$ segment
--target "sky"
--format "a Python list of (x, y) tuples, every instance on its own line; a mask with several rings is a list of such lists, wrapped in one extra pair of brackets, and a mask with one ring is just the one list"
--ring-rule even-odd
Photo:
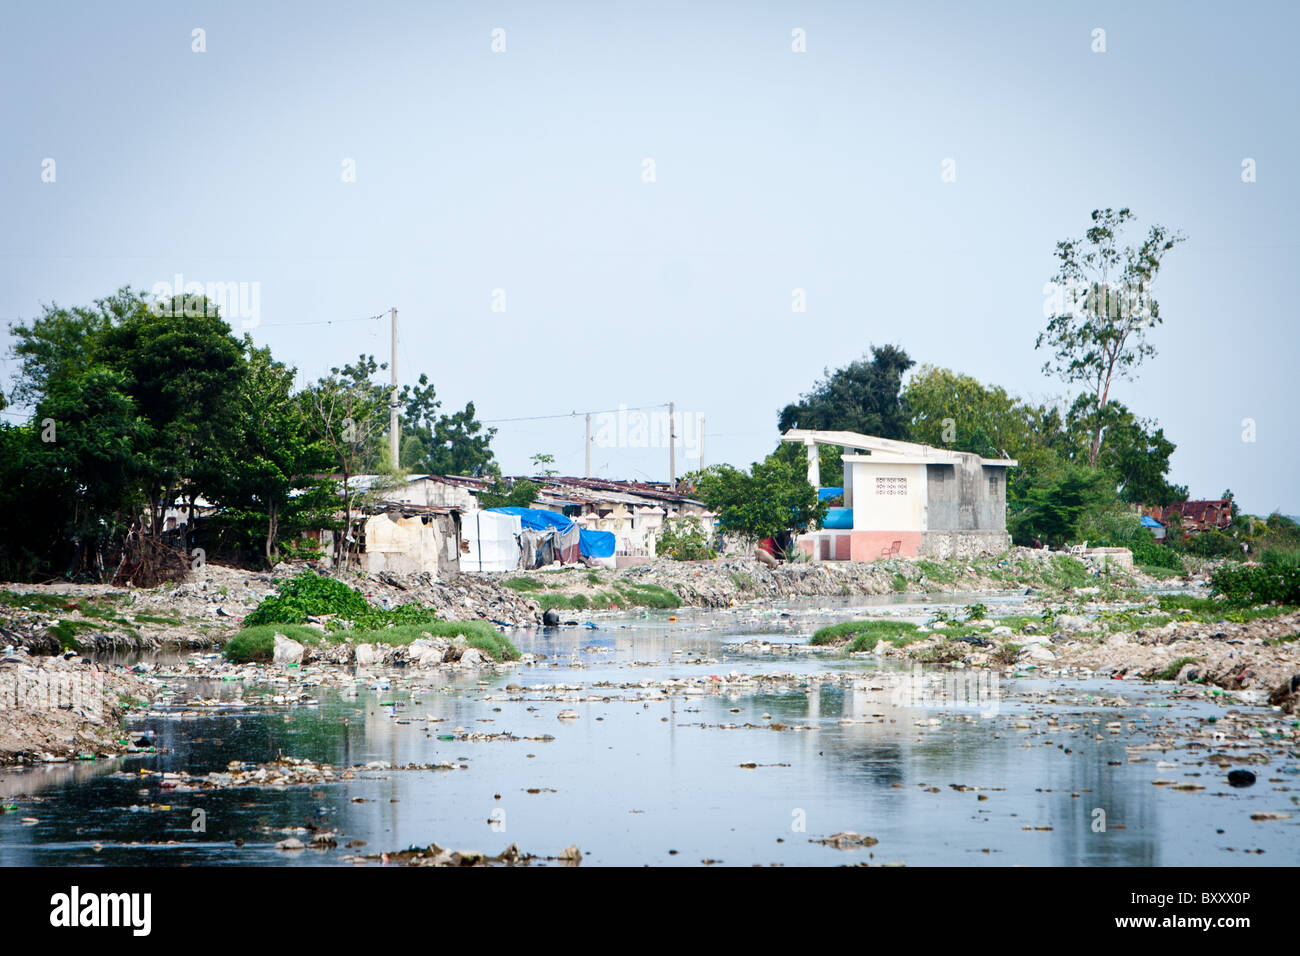
[[(389, 308), (397, 308), (399, 380), (428, 373), (447, 412), (473, 401), (507, 474), (532, 471), (531, 455), (551, 454), (560, 473), (583, 474), (586, 412), (593, 412), (592, 474), (610, 478), (667, 479), (667, 443), (639, 416), (673, 402), (682, 422), (675, 470), (760, 459), (775, 447), (777, 410), (874, 344), (897, 343), (916, 361), (955, 369), (1038, 401), (1069, 392), (1034, 349), (1057, 241), (1082, 234), (1093, 208), (1129, 206), (1138, 218), (1131, 242), (1155, 222), (1185, 233), (1154, 286), (1164, 322), (1149, 338), (1159, 353), (1111, 395), (1161, 425), (1178, 446), (1171, 476), (1200, 498), (1231, 488), (1246, 511), (1300, 513), (1296, 423), (1300, 73), (1300, 6), (1288, 3), (798, 2), (78, 3), (2, 1), (0, 25), (0, 325), (32, 320), (46, 303), (85, 305), (127, 284), (148, 292), (167, 282), (238, 283), (246, 298), (231, 323), (310, 380), (364, 352), (389, 359)], [(0, 386), (8, 392), (17, 366), (0, 331)]]

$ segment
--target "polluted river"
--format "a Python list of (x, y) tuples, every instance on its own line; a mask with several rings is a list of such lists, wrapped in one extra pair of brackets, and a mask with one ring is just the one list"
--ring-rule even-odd
[[(35, 765), (0, 772), (0, 864), (356, 866), (396, 862), (401, 850), (430, 846), (495, 855), (512, 844), (535, 865), (1240, 865), (1300, 863), (1298, 756), (1269, 737), (1279, 715), (1196, 687), (1057, 671), (923, 667), (872, 655), (811, 650), (805, 641), (815, 627), (863, 614), (919, 621), (954, 599), (902, 598), (793, 601), (747, 612), (692, 610), (603, 615), (571, 626), (508, 631), (525, 660), (484, 669), (260, 666), (254, 679), (223, 677), (217, 654), (151, 656), (143, 664), (165, 691), (125, 724), (137, 752), (118, 757)], [(1250, 785), (1230, 780), (1228, 765), (1249, 769)], [(981, 598), (1014, 610), (1015, 597)]]

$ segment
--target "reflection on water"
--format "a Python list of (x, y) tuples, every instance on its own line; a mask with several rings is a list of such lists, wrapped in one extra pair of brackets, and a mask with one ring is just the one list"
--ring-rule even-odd
[[(273, 848), (287, 826), (324, 826), (365, 844), (365, 853), (431, 843), (496, 852), (513, 841), (527, 852), (550, 855), (576, 842), (590, 864), (835, 864), (862, 861), (932, 864), (1274, 865), (1300, 862), (1295, 820), (1254, 823), (1253, 811), (1296, 811), (1290, 792), (1264, 782), (1247, 791), (1231, 790), (1199, 751), (1152, 752), (1136, 763), (1125, 747), (1143, 745), (1171, 721), (1195, 720), (1214, 712), (1208, 705), (1169, 700), (1169, 688), (1122, 686), (1127, 704), (1115, 707), (1115, 682), (1035, 682), (977, 687), (984, 700), (963, 703), (875, 662), (801, 653), (760, 655), (736, 649), (742, 639), (802, 641), (824, 615), (788, 604), (758, 616), (698, 612), (601, 619), (599, 626), (521, 631), (512, 635), (522, 651), (546, 655), (545, 667), (515, 667), (480, 683), (478, 674), (396, 674), (391, 688), (311, 689), (316, 703), (177, 719), (176, 715), (141, 717), (131, 729), (155, 731), (160, 753), (0, 774), (0, 797), (19, 808), (0, 817), (0, 864), (339, 864), (347, 849), (286, 854)], [(133, 779), (141, 768), (197, 774), (224, 769), (230, 761), (264, 762), (282, 755), (345, 766), (380, 760), (397, 764), (451, 761), (465, 768), (445, 771), (366, 771), (353, 781), (310, 788), (168, 792), (153, 778)], [(791, 676), (745, 687), (666, 695), (656, 681), (731, 673)], [(812, 842), (846, 829), (878, 838), (872, 850), (840, 851)], [(185, 688), (192, 695), (253, 697), (261, 689), (207, 680)], [(555, 739), (477, 742), (438, 739), (456, 730)], [(1152, 784), (1158, 778), (1198, 781), (1205, 791), (1183, 792)], [(1023, 690), (1058, 693), (1052, 705), (1027, 702)], [(989, 676), (948, 672), (945, 679), (959, 687)], [(195, 809), (204, 810), (206, 831), (194, 832)], [(557, 720), (562, 709), (578, 712), (577, 721)], [(1102, 810), (1106, 832), (1093, 829)], [(1123, 720), (1119, 734), (1104, 727)]]

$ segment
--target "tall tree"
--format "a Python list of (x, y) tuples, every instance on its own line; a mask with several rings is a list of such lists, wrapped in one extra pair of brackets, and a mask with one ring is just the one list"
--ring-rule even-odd
[[(1050, 319), (1036, 341), (1036, 348), (1049, 347), (1053, 356), (1043, 366), (1044, 373), (1055, 373), (1068, 383), (1086, 382), (1099, 412), (1105, 409), (1116, 378), (1133, 378), (1138, 367), (1156, 351), (1146, 338), (1146, 332), (1162, 322), (1152, 286), (1167, 253), (1186, 237), (1154, 224), (1140, 246), (1120, 246), (1120, 232), (1134, 217), (1128, 208), (1093, 210), (1092, 223), (1081, 239), (1059, 241), (1055, 254), (1058, 261)], [(1089, 464), (1095, 466), (1102, 446), (1104, 426), (1099, 418), (1091, 434), (1087, 456)]]
[(827, 370), (822, 380), (796, 402), (788, 405), (778, 414), (778, 427), (781, 433), (793, 428), (821, 430), (841, 430), (893, 439), (906, 438), (907, 422), (902, 408), (900, 396), (903, 375), (914, 363), (902, 348), (892, 345), (870, 347), (870, 359), (863, 358), (833, 372)]
[(384, 429), (388, 422), (388, 390), (374, 383), (370, 377), (381, 368), (371, 356), (361, 356), (357, 364), (332, 368), (330, 373), (302, 391), (298, 397), (310, 422), (309, 436), (328, 450), (331, 463), (342, 475), (341, 494), (344, 512), (343, 531), (336, 543), (334, 558), (336, 566), (350, 566), (357, 545), (353, 531), (353, 515), (377, 489), (373, 485), (361, 486), (355, 480), (357, 475), (371, 473), (385, 460), (381, 450)]
[(335, 505), (334, 482), (313, 477), (314, 473), (331, 470), (332, 462), (328, 446), (313, 434), (303, 402), (295, 401), (292, 392), (295, 370), (273, 359), (269, 348), (255, 348), (250, 337), (244, 337), (248, 368), (236, 401), (241, 411), (237, 440), (214, 459), (211, 497), (223, 510), (223, 522), (236, 526), (260, 525), (263, 532), (263, 553), (269, 565), (277, 561), (279, 541), (313, 527), (328, 527)]
[(474, 402), (469, 402), (463, 410), (449, 414), (438, 414), (441, 405), (427, 375), (422, 372), (416, 386), (403, 386), (398, 398), (403, 407), (401, 460), (403, 467), (427, 474), (493, 476), (500, 472), (490, 443), (497, 432), (495, 428), (485, 428), (476, 418)]

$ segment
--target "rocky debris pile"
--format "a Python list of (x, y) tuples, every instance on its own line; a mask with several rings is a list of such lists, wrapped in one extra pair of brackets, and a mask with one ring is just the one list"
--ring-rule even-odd
[(134, 749), (120, 724), (131, 702), (148, 700), (156, 691), (155, 685), (121, 668), (102, 668), (75, 657), (33, 657), (22, 648), (13, 648), (0, 656), (0, 764), (59, 762), (125, 753)]
[(185, 771), (163, 772), (142, 769), (137, 774), (121, 772), (116, 776), (155, 783), (162, 789), (177, 792), (191, 792), (199, 790), (250, 788), (284, 788), (312, 786), (350, 781), (370, 772), (419, 771), (441, 771), (458, 769), (461, 765), (448, 761), (421, 764), (411, 763), (403, 765), (377, 760), (340, 769), (325, 763), (318, 764), (307, 759), (285, 757), (265, 764), (248, 764), (233, 760), (225, 770), (193, 775)]
[(859, 834), (853, 831), (841, 831), (827, 838), (818, 840), (810, 840), (810, 842), (826, 845), (841, 850), (849, 850), (875, 846), (880, 841), (873, 837)]
[(579, 866), (583, 855), (576, 845), (570, 846), (555, 856), (539, 856), (522, 852), (516, 844), (512, 843), (496, 856), (489, 856), (479, 851), (463, 850), (454, 851), (445, 849), (435, 844), (422, 848), (413, 847), (406, 850), (349, 858), (357, 862), (377, 862), (387, 865), (448, 867), (525, 866), (538, 861), (557, 862), (567, 866)]
[(466, 643), (463, 637), (424, 636), (404, 645), (329, 643), (314, 645), (304, 644), (278, 633), (274, 637), (273, 664), (291, 666), (310, 664), (356, 665), (362, 667), (434, 667), (445, 665), (464, 667), (485, 667), (499, 665), (491, 655)]
[(1176, 678), (1180, 683), (1197, 682), (1240, 693), (1241, 698), (1279, 706), (1287, 713), (1300, 713), (1300, 611), (1241, 623), (1219, 622), (1213, 623), (1172, 621), (1160, 627), (1115, 633), (1089, 642), (1082, 639), (1091, 633), (1092, 622), (1088, 621), (1068, 629), (1073, 641), (1062, 636), (1061, 661), (1114, 675), (1134, 674), (1146, 678)]
[(538, 604), (502, 584), (500, 580), (491, 576), (463, 573), (448, 581), (441, 581), (428, 572), (411, 575), (399, 575), (388, 572), (378, 572), (367, 577), (361, 585), (361, 590), (372, 603), (386, 607), (393, 607), (412, 602), (433, 609), (439, 618), (445, 620), (482, 619), (509, 626), (534, 626), (542, 622)]
[[(1060, 553), (1016, 547), (997, 558), (990, 557), (967, 561), (929, 562), (884, 559), (870, 562), (783, 563), (772, 566), (747, 555), (700, 562), (684, 562), (662, 559), (621, 572), (622, 576), (637, 583), (661, 585), (676, 593), (685, 604), (718, 609), (747, 601), (933, 591), (960, 592), (1038, 587), (1051, 582), (1059, 572), (1055, 565)], [(1136, 584), (1148, 582), (1142, 572), (1112, 572), (1110, 580)], [(1084, 559), (1085, 570), (1096, 576), (1100, 569)]]

